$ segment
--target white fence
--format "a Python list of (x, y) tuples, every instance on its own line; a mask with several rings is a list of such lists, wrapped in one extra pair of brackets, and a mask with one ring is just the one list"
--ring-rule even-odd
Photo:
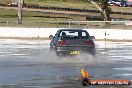
[(0, 26), (3, 27), (23, 27), (38, 28), (66, 28), (70, 27), (75, 28), (85, 28), (100, 29), (132, 29), (132, 21), (72, 21), (68, 20), (70, 21), (44, 21), (40, 22), (28, 21), (23, 21), (22, 24), (18, 24), (18, 22), (16, 21), (11, 22), (13, 21), (4, 21), (0, 22)]
[[(0, 37), (3, 38), (48, 38), (50, 34), (51, 35), (55, 35), (56, 31), (60, 28), (23, 28), (7, 27), (0, 27)], [(121, 40), (132, 40), (132, 30), (115, 29), (114, 29), (84, 29), (88, 31), (91, 36), (95, 36), (96, 39), (103, 39), (107, 38), (105, 39)]]

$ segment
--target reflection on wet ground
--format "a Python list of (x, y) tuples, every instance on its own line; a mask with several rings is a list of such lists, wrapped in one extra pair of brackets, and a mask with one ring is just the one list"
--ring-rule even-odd
[[(86, 54), (84, 54), (79, 56), (71, 57), (65, 57), (59, 58), (53, 53), (49, 53), (49, 41), (29, 40), (7, 40), (1, 39), (0, 42), (0, 88), (78, 88), (82, 87), (81, 84), (81, 80), (79, 80), (81, 76), (81, 72), (80, 71), (83, 66), (89, 73), (91, 79), (132, 79), (132, 58), (131, 60), (132, 54), (132, 43), (130, 42), (104, 42), (96, 41), (96, 54), (97, 55), (93, 56)], [(89, 86), (89, 88), (97, 88), (95, 87), (102, 88), (131, 88), (131, 86)]]

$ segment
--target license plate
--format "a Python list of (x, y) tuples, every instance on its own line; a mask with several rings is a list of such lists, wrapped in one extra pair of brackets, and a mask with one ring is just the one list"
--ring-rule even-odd
[(80, 51), (72, 50), (70, 52), (71, 55), (79, 55), (80, 53)]

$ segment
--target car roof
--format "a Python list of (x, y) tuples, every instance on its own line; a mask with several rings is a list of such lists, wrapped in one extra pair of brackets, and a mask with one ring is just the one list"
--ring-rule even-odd
[(62, 31), (70, 30), (75, 31), (73, 30), (78, 31), (82, 31), (84, 29), (74, 28), (65, 28), (61, 29), (58, 30)]

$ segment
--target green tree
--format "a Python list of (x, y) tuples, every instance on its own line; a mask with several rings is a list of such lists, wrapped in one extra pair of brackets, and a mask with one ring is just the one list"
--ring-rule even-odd
[(100, 1), (100, 6), (102, 10), (101, 15), (104, 19), (104, 21), (110, 21), (111, 20), (110, 16), (111, 12), (111, 9), (108, 4), (107, 0), (100, 0), (99, 3)]
[(105, 22), (106, 21), (110, 21), (111, 20), (110, 17), (111, 9), (108, 5), (108, 4), (107, 0), (97, 0), (99, 1), (87, 0), (90, 2), (98, 8), (101, 13), (101, 15)]

